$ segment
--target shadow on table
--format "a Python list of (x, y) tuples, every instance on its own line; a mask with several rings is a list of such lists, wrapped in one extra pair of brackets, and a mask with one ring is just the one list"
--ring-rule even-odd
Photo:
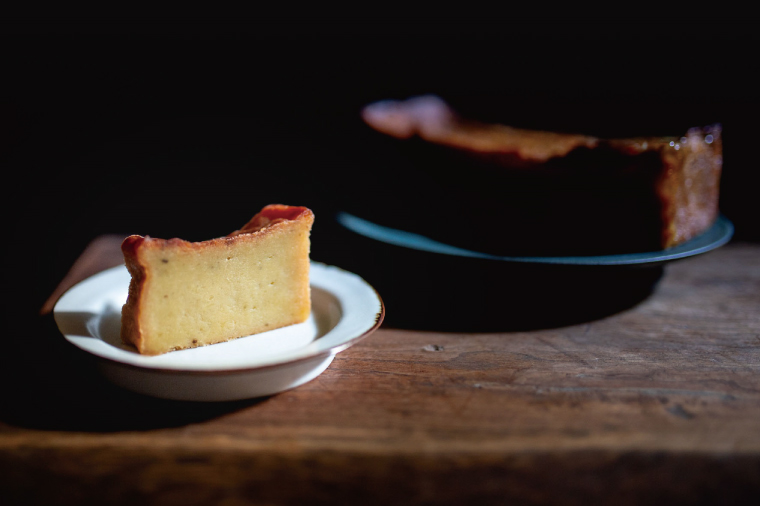
[(334, 228), (331, 232), (332, 247), (317, 250), (325, 253), (325, 261), (359, 274), (377, 290), (386, 305), (384, 326), (414, 330), (461, 332), (507, 332), (552, 328), (588, 322), (630, 309), (651, 295), (664, 272), (663, 265), (571, 265), (510, 262), (443, 254), (436, 254), (372, 240)]
[(415, 289), (396, 286), (386, 278), (377, 285), (387, 307), (386, 326), (399, 328), (445, 332), (513, 332), (555, 328), (594, 321), (630, 309), (647, 299), (652, 293), (663, 273), (662, 267), (633, 270), (602, 269), (599, 273), (583, 270), (544, 268), (522, 268), (513, 273), (505, 273), (503, 269), (496, 273), (474, 272), (486, 282), (450, 282), (448, 289), (444, 280), (426, 280), (427, 287)]
[(173, 401), (149, 397), (127, 391), (104, 380), (92, 358), (71, 345), (61, 337), (51, 314), (39, 318), (34, 338), (19, 344), (4, 358), (10, 362), (3, 367), (5, 390), (0, 408), (0, 422), (14, 426), (43, 430), (105, 432), (148, 430), (183, 426), (219, 417), (266, 401), (267, 397), (241, 401), (212, 403)]

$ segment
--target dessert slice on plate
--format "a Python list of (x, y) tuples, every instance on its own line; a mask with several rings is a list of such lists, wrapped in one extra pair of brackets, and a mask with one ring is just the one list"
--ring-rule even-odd
[(303, 322), (308, 318), (311, 308), (309, 277), (310, 232), (314, 219), (312, 211), (304, 207), (270, 205), (265, 207), (242, 228), (224, 237), (201, 242), (190, 242), (175, 238), (167, 240), (134, 235), (126, 238), (122, 245), (126, 265), (132, 277), (127, 301), (122, 310), (121, 338), (126, 343), (134, 345), (141, 354), (156, 355), (175, 350), (208, 345)]

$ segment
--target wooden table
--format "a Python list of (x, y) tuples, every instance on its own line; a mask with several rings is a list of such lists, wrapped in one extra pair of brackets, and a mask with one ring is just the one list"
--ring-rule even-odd
[[(122, 391), (100, 379), (89, 358), (72, 349), (56, 331), (50, 315), (41, 316), (51, 356), (45, 362), (45, 384), (31, 401), (27, 395), (9, 399), (0, 415), (0, 504), (386, 504), (737, 504), (760, 496), (760, 244), (730, 244), (711, 253), (669, 264), (654, 293), (635, 307), (595, 321), (546, 330), (502, 333), (449, 333), (395, 329), (387, 326), (338, 356), (326, 372), (306, 385), (270, 398), (219, 404), (179, 403), (148, 398)], [(89, 246), (62, 284), (62, 289), (91, 273), (120, 262), (119, 237), (103, 236)]]

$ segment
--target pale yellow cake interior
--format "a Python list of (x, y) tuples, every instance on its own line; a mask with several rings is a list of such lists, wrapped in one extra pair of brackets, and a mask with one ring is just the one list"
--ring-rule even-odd
[(308, 282), (309, 264), (309, 231), (305, 226), (275, 227), (264, 235), (241, 236), (220, 246), (209, 248), (145, 248), (140, 253), (140, 263), (148, 266), (141, 307), (141, 332), (144, 337), (140, 347), (142, 353), (156, 354), (177, 349), (207, 345), (304, 321), (310, 313), (310, 294)]

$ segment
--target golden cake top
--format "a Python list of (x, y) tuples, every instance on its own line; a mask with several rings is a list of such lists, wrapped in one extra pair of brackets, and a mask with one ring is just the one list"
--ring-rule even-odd
[(312, 211), (306, 207), (272, 204), (266, 206), (241, 228), (223, 237), (195, 243), (176, 238), (168, 239), (156, 239), (149, 236), (131, 235), (124, 240), (121, 247), (124, 254), (130, 256), (134, 256), (141, 245), (146, 243), (158, 243), (169, 246), (205, 247), (219, 241), (226, 241), (241, 235), (259, 233), (265, 234), (266, 231), (280, 223), (288, 221), (305, 220), (313, 223), (314, 215)]
[(424, 141), (476, 154), (509, 154), (528, 164), (540, 164), (555, 158), (566, 156), (575, 149), (605, 146), (626, 155), (636, 155), (646, 151), (658, 150), (673, 155), (681, 155), (685, 152), (699, 151), (707, 145), (720, 141), (721, 125), (712, 125), (702, 128), (692, 128), (682, 137), (644, 137), (620, 139), (603, 139), (581, 134), (522, 129), (501, 124), (483, 122), (459, 116), (445, 101), (435, 95), (424, 95), (401, 100), (382, 100), (365, 106), (361, 112), (363, 120), (372, 128), (384, 134), (400, 139), (407, 139), (417, 136)]

